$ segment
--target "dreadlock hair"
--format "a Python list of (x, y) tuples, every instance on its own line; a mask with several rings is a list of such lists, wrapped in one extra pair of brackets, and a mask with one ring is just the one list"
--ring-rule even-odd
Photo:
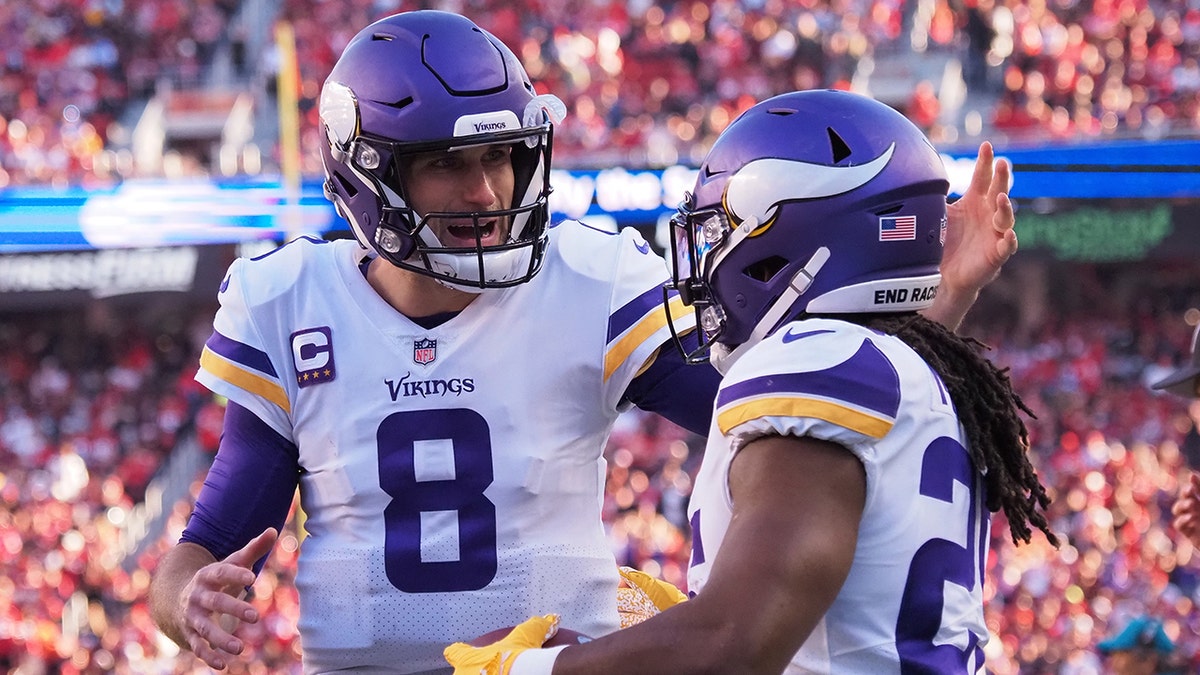
[(933, 368), (945, 383), (967, 435), (969, 453), (977, 469), (983, 473), (987, 490), (986, 506), (992, 513), (1003, 509), (1008, 519), (1013, 542), (1030, 542), (1032, 534), (1030, 524), (1042, 531), (1050, 543), (1057, 546), (1059, 541), (1051, 531), (1044, 511), (1051, 501), (1028, 458), (1028, 433), (1019, 411), (1036, 418), (1013, 389), (1006, 369), (999, 369), (981, 353), (988, 347), (974, 338), (958, 335), (940, 324), (915, 313), (896, 314), (864, 314), (839, 317), (897, 337), (908, 345)]

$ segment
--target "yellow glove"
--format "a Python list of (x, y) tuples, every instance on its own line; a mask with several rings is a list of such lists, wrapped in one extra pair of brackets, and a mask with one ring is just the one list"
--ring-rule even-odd
[(638, 624), (668, 608), (688, 599), (679, 589), (669, 583), (632, 568), (621, 566), (618, 571), (624, 583), (618, 589), (617, 603), (622, 629)]
[(556, 613), (531, 618), (513, 628), (505, 637), (494, 643), (480, 647), (475, 647), (463, 642), (455, 643), (444, 649), (444, 657), (455, 670), (455, 675), (508, 675), (518, 655), (527, 650), (540, 648), (558, 632), (559, 617)]

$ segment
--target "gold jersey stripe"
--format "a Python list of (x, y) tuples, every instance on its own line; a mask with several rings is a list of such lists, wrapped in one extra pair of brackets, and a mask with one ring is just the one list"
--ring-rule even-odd
[[(635, 349), (652, 335), (666, 325), (666, 314), (659, 305), (649, 312), (623, 336), (615, 342), (606, 353), (604, 367), (603, 380), (606, 382), (620, 365), (624, 362)], [(670, 300), (669, 309), (673, 322), (686, 315), (687, 311), (681, 299), (677, 296)]]
[(750, 420), (771, 416), (786, 417), (806, 417), (820, 419), (876, 439), (884, 437), (892, 428), (894, 421), (869, 414), (834, 402), (800, 397), (770, 397), (752, 399), (738, 403), (718, 412), (718, 424), (722, 433), (726, 434), (735, 427)]
[(242, 368), (220, 356), (220, 355), (206, 347), (202, 351), (200, 362), (202, 368), (220, 379), (251, 393), (262, 397), (280, 407), (285, 413), (290, 414), (290, 403), (284, 390), (279, 384), (258, 374)]

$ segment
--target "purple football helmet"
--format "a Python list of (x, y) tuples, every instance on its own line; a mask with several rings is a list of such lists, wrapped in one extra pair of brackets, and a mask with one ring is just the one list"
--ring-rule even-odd
[[(463, 16), (439, 11), (411, 11), (384, 18), (364, 28), (349, 42), (324, 84), (319, 110), (325, 138), (321, 146), (326, 178), (324, 192), (348, 222), (360, 243), (395, 265), (429, 276), (460, 290), (506, 287), (527, 281), (539, 271), (546, 247), (552, 123), (562, 120), (565, 108), (555, 96), (537, 95), (524, 69), (510, 48)], [(409, 203), (401, 166), (407, 155), (447, 150), (510, 143), (515, 186), (510, 209), (501, 211), (417, 213)], [(428, 224), (431, 218), (448, 218), (476, 224), (476, 246), (445, 247)], [(480, 222), (499, 217), (511, 219), (508, 241), (487, 247), (480, 241)]]
[(737, 347), (752, 345), (797, 315), (917, 311), (932, 304), (940, 279), (939, 266), (944, 245), (948, 183), (942, 160), (922, 132), (899, 112), (868, 97), (842, 91), (816, 90), (788, 93), (764, 101), (747, 110), (722, 133), (702, 163), (693, 192), (688, 194), (673, 222), (673, 279), (667, 286), (695, 308), (701, 348), (685, 354), (692, 363), (709, 358), (719, 369)]

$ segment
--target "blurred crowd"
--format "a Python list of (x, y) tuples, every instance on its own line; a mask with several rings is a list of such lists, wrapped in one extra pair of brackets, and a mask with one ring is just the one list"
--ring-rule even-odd
[[(182, 438), (195, 435), (199, 413), (216, 405), (191, 378), (197, 356), (193, 318), (176, 314), (156, 317), (143, 305), (136, 314), (98, 303), (85, 312), (6, 313), (0, 321), (0, 552), (0, 672), (22, 674), (90, 672), (150, 672), (133, 666), (154, 655), (158, 639), (145, 602), (149, 579), (148, 568), (125, 565), (127, 555), (135, 549), (137, 531), (129, 526), (153, 476)], [(142, 324), (129, 319), (138, 313), (149, 323)], [(211, 319), (200, 315), (201, 328)]]
[[(92, 673), (184, 674), (210, 672), (157, 633), (148, 615), (146, 592), (156, 559), (179, 538), (202, 476), (191, 485), (190, 496), (167, 506), (163, 531), (138, 549), (125, 524), (147, 492), (148, 481), (182, 437), (196, 438), (207, 453), (215, 450), (222, 408), (192, 380), (199, 349), (208, 334), (212, 307), (187, 303), (133, 313), (107, 303), (94, 303), (86, 312), (64, 311), (5, 315), (0, 323), (0, 651), (0, 672), (21, 675)], [(988, 669), (997, 675), (1100, 673), (1096, 643), (1134, 616), (1147, 614), (1161, 619), (1187, 672), (1200, 671), (1200, 554), (1170, 527), (1169, 507), (1188, 468), (1200, 468), (1200, 405), (1147, 388), (1187, 355), (1192, 323), (1200, 319), (1195, 290), (1152, 294), (1159, 302), (1105, 311), (1077, 296), (1074, 309), (1049, 313), (1047, 319), (1018, 328), (985, 295), (963, 329), (992, 347), (990, 355), (1009, 375), (1035, 417), (1027, 420), (1036, 465), (1054, 500), (1049, 515), (1064, 544), (1056, 550), (1037, 534), (1031, 544), (1014, 547), (1001, 516), (994, 519), (985, 586), (989, 630)], [(604, 514), (616, 559), (685, 587), (690, 540), (685, 508), (703, 446), (701, 440), (656, 416), (634, 411), (621, 416), (606, 451), (609, 467)], [(292, 518), (256, 585), (254, 601), (265, 616), (248, 637), (253, 656), (231, 672), (299, 673), (298, 604), (293, 578), (301, 536)], [(1095, 269), (1080, 265), (1070, 275), (1081, 280)]]
[[(298, 59), (303, 173), (320, 175), (316, 103), (321, 85), (346, 41), (373, 19), (401, 10), (429, 7), (461, 11), (492, 31), (518, 54), (541, 89), (562, 96), (572, 113), (555, 134), (559, 167), (658, 166), (695, 163), (726, 124), (755, 101), (790, 89), (867, 87), (891, 65), (912, 63), (902, 99), (888, 101), (920, 124), (937, 143), (953, 143), (980, 134), (994, 141), (1120, 137), (1153, 138), (1200, 132), (1200, 4), (1195, 0), (814, 0), (547, 1), (264, 0), (253, 7), (279, 8), (273, 18), (293, 25)], [(129, 149), (135, 122), (147, 98), (162, 86), (185, 90), (203, 85), (216, 53), (228, 55), (230, 81), (206, 84), (250, 86), (261, 106), (272, 106), (279, 55), (269, 36), (263, 53), (250, 53), (250, 25), (238, 0), (33, 0), (0, 4), (0, 172), (0, 186), (31, 184), (111, 184), (138, 174)], [(916, 66), (927, 59), (958, 65), (932, 74)], [(277, 151), (268, 139), (264, 167), (278, 166)], [(981, 101), (982, 111), (966, 111), (963, 100)]]
[(1093, 307), (1087, 311), (1051, 318), (1024, 339), (1001, 328), (975, 333), (994, 347), (991, 358), (1005, 368), (1036, 419), (1027, 422), (1041, 480), (1051, 488), (1050, 521), (1064, 543), (1056, 550), (1038, 536), (1030, 545), (1015, 546), (1000, 515), (994, 521), (985, 592), (989, 630), (998, 638), (987, 645), (988, 665), (995, 675), (1098, 672), (1097, 641), (1143, 612), (1162, 619), (1177, 647), (1176, 657), (1188, 673), (1200, 670), (1200, 611), (1196, 607), (1200, 559), (1189, 542), (1170, 527), (1170, 506), (1188, 469), (1200, 469), (1195, 444), (1200, 411), (1194, 403), (1147, 388), (1190, 351), (1190, 329), (1175, 312), (1097, 313)]
[(32, 0), (0, 3), (0, 119), (0, 189), (8, 185), (108, 185), (131, 175), (133, 162), (127, 151), (133, 130), (123, 115), (139, 110), (163, 80), (183, 89), (198, 87), (220, 41), (228, 38), (229, 19), (241, 0), (127, 0), (112, 2), (97, 0)]

